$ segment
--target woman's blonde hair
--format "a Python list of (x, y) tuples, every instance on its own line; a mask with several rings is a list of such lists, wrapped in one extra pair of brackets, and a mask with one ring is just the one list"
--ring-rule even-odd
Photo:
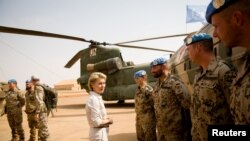
[(95, 83), (97, 79), (102, 78), (106, 80), (107, 76), (104, 74), (100, 72), (93, 72), (90, 76), (88, 80), (88, 87), (91, 92), (93, 89), (91, 85), (91, 84)]

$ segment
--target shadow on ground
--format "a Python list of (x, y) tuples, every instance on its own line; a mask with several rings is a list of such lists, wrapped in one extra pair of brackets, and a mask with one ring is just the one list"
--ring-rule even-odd
[[(134, 108), (134, 103), (124, 103), (120, 104), (116, 103), (105, 103), (105, 107), (108, 108), (123, 108), (128, 109), (132, 108), (130, 109)], [(69, 104), (67, 105), (58, 105), (57, 108), (60, 109), (81, 109), (85, 108), (85, 104)]]
[(120, 133), (122, 134), (110, 135), (109, 136), (109, 141), (137, 141), (136, 137), (136, 133)]
[(128, 108), (126, 109), (134, 108), (134, 103), (105, 103), (105, 107), (108, 108)]
[(59, 105), (58, 104), (57, 109), (84, 109), (85, 108), (85, 104), (69, 104), (67, 105)]

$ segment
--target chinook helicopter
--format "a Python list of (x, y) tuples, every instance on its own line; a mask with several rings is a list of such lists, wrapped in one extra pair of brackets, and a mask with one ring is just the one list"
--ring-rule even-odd
[[(123, 60), (121, 51), (116, 47), (104, 47), (107, 46), (114, 46), (130, 48), (142, 49), (167, 52), (174, 53), (174, 51), (162, 49), (158, 49), (138, 46), (126, 45), (124, 44), (128, 43), (141, 41), (158, 39), (185, 36), (189, 34), (182, 34), (167, 36), (159, 37), (155, 38), (138, 40), (113, 44), (108, 43), (104, 42), (102, 43), (82, 38), (64, 35), (57, 34), (38, 31), (22, 29), (0, 26), (0, 32), (7, 33), (28, 35), (49, 37), (66, 39), (86, 42), (90, 44), (88, 48), (79, 51), (65, 66), (65, 68), (69, 68), (72, 66), (80, 59), (80, 76), (77, 80), (81, 87), (88, 90), (87, 84), (89, 76), (92, 72), (96, 72), (96, 71), (105, 73), (107, 75), (106, 88), (102, 96), (104, 100), (109, 101), (118, 100), (119, 103), (123, 103), (126, 99), (134, 99), (134, 96), (136, 88), (135, 82), (133, 76), (134, 73), (139, 70), (146, 70), (148, 74), (150, 74), (150, 68), (149, 63), (147, 63), (136, 65), (131, 61), (125, 61)], [(155, 78), (150, 75), (148, 75), (148, 81), (151, 85), (155, 82)]]
[[(89, 47), (78, 52), (65, 66), (66, 68), (70, 68), (76, 61), (80, 59), (81, 69), (81, 76), (77, 80), (81, 87), (87, 89), (87, 83), (90, 72), (98, 71), (102, 72), (108, 75), (107, 80), (107, 84), (106, 89), (103, 95), (103, 99), (107, 101), (116, 100), (123, 102), (127, 99), (133, 99), (136, 87), (133, 77), (134, 72), (142, 69), (146, 70), (148, 74), (150, 74), (150, 68), (149, 63), (144, 64), (136, 65), (131, 61), (124, 61), (121, 54), (119, 48), (108, 48), (103, 46), (111, 45), (115, 46), (133, 48), (154, 50), (170, 52), (173, 53), (168, 61), (168, 65), (171, 73), (179, 77), (184, 83), (188, 89), (190, 95), (193, 91), (192, 86), (194, 77), (196, 72), (200, 67), (192, 63), (188, 56), (188, 51), (184, 43), (176, 52), (168, 50), (143, 47), (126, 45), (124, 44), (128, 43), (165, 38), (184, 36), (189, 37), (196, 33), (207, 33), (212, 35), (214, 29), (211, 24), (205, 24), (199, 31), (186, 34), (183, 34), (168, 36), (146, 39), (138, 40), (113, 44), (105, 43), (106, 42), (101, 43), (76, 37), (43, 32), (37, 31), (20, 29), (0, 26), (0, 32), (9, 33), (40, 36), (59, 38), (81, 41), (90, 43)], [(213, 52), (216, 57), (223, 59), (229, 63), (233, 64), (237, 69), (240, 65), (240, 59), (246, 51), (244, 48), (225, 48), (218, 38), (213, 38), (214, 44), (214, 48)], [(148, 80), (149, 84), (153, 85), (156, 80), (152, 76), (152, 75), (148, 75)]]

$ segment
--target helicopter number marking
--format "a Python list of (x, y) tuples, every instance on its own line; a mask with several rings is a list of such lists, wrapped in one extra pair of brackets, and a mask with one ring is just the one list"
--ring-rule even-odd
[(91, 49), (89, 53), (91, 54), (89, 54), (90, 56), (91, 57), (96, 56), (97, 49), (95, 48)]

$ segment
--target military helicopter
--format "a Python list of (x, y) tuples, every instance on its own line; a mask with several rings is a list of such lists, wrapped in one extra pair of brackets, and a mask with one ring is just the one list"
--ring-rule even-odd
[[(192, 35), (196, 33), (207, 33), (212, 35), (214, 29), (212, 25), (206, 23), (199, 31), (186, 34), (181, 34), (154, 38), (138, 40), (113, 44), (103, 42), (101, 43), (76, 37), (43, 32), (37, 31), (20, 29), (0, 26), (0, 32), (19, 34), (41, 36), (59, 38), (81, 41), (90, 43), (89, 47), (78, 52), (64, 67), (69, 68), (79, 59), (81, 59), (81, 75), (78, 79), (78, 83), (80, 83), (81, 87), (87, 89), (87, 81), (90, 73), (95, 71), (99, 71), (103, 72), (108, 75), (107, 83), (107, 87), (103, 95), (103, 99), (108, 101), (113, 100), (118, 100), (122, 102), (127, 99), (133, 99), (135, 91), (136, 86), (134, 82), (133, 77), (134, 72), (142, 69), (146, 70), (148, 74), (150, 74), (150, 70), (149, 63), (137, 65), (130, 61), (124, 61), (121, 54), (119, 48), (109, 48), (103, 47), (107, 45), (111, 45), (123, 47), (154, 50), (170, 52), (173, 53), (168, 61), (168, 65), (170, 69), (171, 73), (177, 75), (184, 83), (187, 87), (190, 94), (193, 92), (192, 85), (195, 73), (199, 68), (199, 66), (193, 64), (188, 57), (188, 51), (184, 44), (175, 52), (168, 50), (150, 48), (144, 47), (125, 45), (127, 43), (149, 40), (153, 40), (161, 38), (166, 38), (182, 36), (190, 37)], [(240, 59), (246, 51), (244, 48), (225, 48), (218, 38), (213, 38), (214, 44), (214, 52), (215, 56), (225, 60), (226, 61), (233, 64), (238, 68), (240, 67)], [(151, 85), (155, 82), (155, 78), (150, 75), (148, 75), (148, 81)]]
[[(8, 27), (0, 26), (0, 32), (18, 34), (39, 36), (68, 39), (90, 43), (89, 47), (78, 52), (65, 66), (65, 68), (69, 68), (80, 59), (80, 78), (77, 79), (78, 83), (80, 84), (82, 88), (87, 89), (88, 78), (91, 73), (97, 71), (107, 74), (107, 78), (106, 87), (104, 94), (102, 95), (104, 100), (109, 101), (117, 100), (121, 103), (128, 99), (134, 99), (134, 95), (136, 88), (135, 82), (133, 76), (134, 72), (142, 69), (147, 71), (148, 74), (150, 74), (150, 68), (149, 63), (142, 64), (136, 65), (131, 61), (124, 61), (122, 57), (121, 51), (117, 48), (113, 47), (104, 47), (109, 45), (129, 48), (133, 48), (151, 50), (168, 52), (173, 53), (175, 52), (170, 50), (158, 49), (138, 46), (124, 45), (128, 43), (149, 40), (174, 37), (185, 36), (189, 34), (182, 34), (167, 36), (160, 37), (148, 39), (137, 40), (112, 44), (104, 42), (102, 43), (82, 38), (45, 32)], [(148, 81), (151, 85), (156, 80), (150, 75), (148, 75)]]

